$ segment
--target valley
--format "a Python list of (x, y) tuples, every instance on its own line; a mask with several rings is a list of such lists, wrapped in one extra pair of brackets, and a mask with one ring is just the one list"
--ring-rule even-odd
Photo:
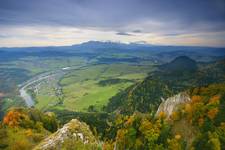
[[(79, 111), (88, 111), (88, 106), (94, 106), (96, 110), (100, 111), (104, 105), (106, 105), (109, 98), (111, 97), (121, 90), (122, 90), (136, 82), (137, 82), (143, 79), (151, 69), (151, 65), (136, 66), (128, 65), (129, 64), (95, 65), (88, 64), (84, 66), (65, 67), (55, 71), (46, 72), (38, 75), (19, 85), (20, 89), (19, 90), (21, 96), (25, 101), (28, 107), (34, 106), (40, 109), (48, 109), (54, 107), (58, 109), (65, 109)], [(109, 81), (115, 79), (120, 79), (119, 82), (114, 83), (110, 83), (106, 85), (100, 85), (99, 82), (104, 81)]]
[[(171, 47), (151, 46), (139, 44), (127, 45), (127, 44), (100, 42), (91, 41), (86, 43), (69, 47), (63, 47), (31, 48), (29, 52), (27, 48), (18, 50), (14, 49), (9, 50), (4, 48), (0, 49), (1, 54), (0, 69), (0, 92), (4, 93), (1, 110), (5, 110), (12, 105), (17, 106), (33, 106), (44, 111), (54, 109), (84, 112), (91, 111), (102, 111), (104, 107), (108, 104), (110, 98), (132, 85), (141, 81), (160, 64), (168, 62), (173, 58), (180, 55), (186, 55), (196, 59), (200, 59), (204, 61), (211, 61), (223, 55), (223, 51), (219, 49), (215, 49), (214, 51), (220, 51), (220, 53), (214, 53), (209, 50), (209, 48), (203, 48), (197, 51), (193, 48), (187, 51), (185, 47)], [(207, 54), (205, 53), (205, 49), (207, 50)], [(163, 52), (165, 48), (166, 52)]]
[[(74, 66), (76, 67), (70, 66), (72, 67), (64, 67), (54, 71), (45, 72), (37, 75), (19, 85), (18, 85), (20, 89), (19, 90), (21, 96), (25, 101), (27, 106), (29, 107), (34, 106), (35, 102), (35, 100), (33, 99), (28, 91), (31, 91), (34, 95), (34, 93), (36, 94), (40, 93), (41, 89), (44, 86), (46, 86), (49, 91), (51, 88), (56, 90), (56, 92), (55, 94), (61, 95), (62, 93), (60, 92), (61, 88), (58, 83), (60, 78), (64, 75), (70, 70), (75, 70), (85, 66)], [(48, 93), (49, 95), (51, 94), (49, 93)]]
[[(74, 56), (74, 51), (70, 57), (68, 53), (63, 57), (61, 53), (53, 52), (53, 54), (49, 53), (47, 57), (39, 56), (33, 56), (36, 52), (28, 54), (32, 56), (27, 56), (26, 51), (25, 51), (20, 53), (25, 55), (18, 59), (9, 60), (15, 56), (10, 56), (8, 60), (4, 62), (1, 62), (1, 68), (3, 69), (7, 67), (8, 73), (15, 68), (18, 69), (22, 69), (26, 70), (26, 78), (24, 75), (18, 76), (18, 74), (11, 74), (12, 78), (15, 76), (23, 78), (22, 80), (15, 80), (15, 82), (9, 80), (8, 85), (12, 85), (13, 88), (6, 89), (7, 96), (4, 101), (1, 109), (4, 110), (8, 108), (11, 104), (15, 106), (16, 102), (19, 106), (26, 105), (29, 107), (33, 106), (41, 110), (58, 109), (65, 109), (73, 111), (87, 111), (93, 109), (95, 111), (101, 111), (107, 103), (109, 99), (121, 90), (123, 90), (134, 83), (144, 79), (146, 77), (147, 73), (154, 69), (154, 61), (151, 59), (142, 59), (142, 53), (136, 56), (140, 61), (130, 62), (134, 58), (133, 53), (127, 53), (127, 52), (120, 56), (120, 59), (114, 58), (116, 52), (108, 52), (105, 54), (98, 54), (97, 51), (93, 53), (91, 57), (88, 55), (84, 55), (79, 52)], [(105, 80), (110, 84), (102, 85), (100, 83)], [(18, 97), (16, 101), (9, 100), (7, 98), (14, 99)], [(115, 83), (110, 81), (118, 80)], [(25, 104), (23, 104), (23, 99), (25, 99)], [(2, 76), (6, 77), (3, 73)], [(110, 54), (112, 56), (106, 56)], [(88, 109), (90, 105), (91, 109)]]
[(102, 0), (0, 0), (0, 150), (225, 150), (225, 0)]
[[(0, 55), (6, 61), (0, 61), (0, 94), (0, 107), (2, 120), (2, 128), (0, 125), (0, 138), (5, 136), (6, 140), (0, 141), (0, 147), (13, 148), (12, 141), (15, 135), (19, 146), (23, 147), (23, 143), (19, 142), (20, 137), (27, 147), (37, 149), (49, 149), (62, 146), (67, 148), (72, 147), (71, 142), (81, 149), (89, 149), (93, 147), (105, 150), (119, 149), (138, 147), (137, 149), (153, 149), (157, 147), (170, 150), (169, 146), (173, 147), (173, 142), (183, 149), (193, 146), (197, 147), (202, 142), (197, 135), (203, 136), (208, 139), (212, 138), (210, 133), (215, 131), (217, 140), (222, 137), (223, 124), (224, 83), (225, 79), (224, 64), (224, 49), (212, 49), (205, 53), (209, 48), (203, 48), (197, 51), (194, 47), (187, 51), (185, 46), (174, 48), (140, 45), (122, 45), (124, 51), (121, 51), (121, 44), (113, 43), (92, 42), (69, 47), (48, 48), (43, 50), (38, 48), (28, 53), (27, 49), (4, 56)], [(12, 53), (3, 48), (4, 53)], [(220, 53), (214, 53), (215, 50), (220, 50)], [(210, 131), (209, 136), (203, 133)], [(14, 126), (18, 128), (18, 132), (14, 130)], [(184, 129), (190, 129), (189, 133)], [(168, 51), (163, 53), (162, 49)], [(88, 139), (93, 139), (90, 143)], [(217, 102), (219, 98), (221, 103)]]

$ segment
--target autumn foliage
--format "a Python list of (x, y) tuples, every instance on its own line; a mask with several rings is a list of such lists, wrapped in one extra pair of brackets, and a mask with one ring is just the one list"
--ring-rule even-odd
[(3, 120), (3, 124), (8, 126), (11, 127), (17, 127), (30, 128), (34, 128), (40, 130), (41, 130), (44, 128), (52, 132), (56, 131), (58, 127), (58, 123), (56, 119), (56, 117), (54, 113), (42, 113), (39, 111), (35, 109), (31, 109), (27, 110), (22, 108), (13, 108), (4, 116)]
[(198, 95), (194, 95), (194, 97), (193, 95), (191, 99), (192, 101), (191, 102), (192, 104), (201, 102), (202, 101), (202, 97)]
[(212, 108), (214, 109), (210, 109), (207, 113), (207, 115), (212, 121), (214, 119), (218, 112), (218, 108)]
[(210, 104), (219, 104), (220, 98), (220, 96), (218, 95), (214, 95), (216, 96), (211, 97), (209, 101)]
[[(200, 88), (200, 91), (198, 91), (199, 95), (193, 95), (191, 98), (191, 102), (184, 105), (183, 108), (183, 112), (181, 113), (185, 114), (186, 118), (190, 123), (198, 125), (200, 127), (204, 124), (207, 119), (209, 119), (213, 121), (219, 111), (219, 107), (221, 96), (217, 95), (218, 94), (213, 95), (210, 93), (208, 93), (208, 88), (204, 87), (205, 88)], [(204, 94), (200, 93), (203, 92)], [(197, 91), (195, 90), (194, 90), (195, 92)]]
[(12, 110), (8, 112), (5, 116), (3, 120), (3, 122), (6, 126), (7, 125), (11, 127), (14, 127), (19, 126), (20, 122), (28, 117), (29, 116), (27, 116), (24, 114), (20, 112), (15, 110)]

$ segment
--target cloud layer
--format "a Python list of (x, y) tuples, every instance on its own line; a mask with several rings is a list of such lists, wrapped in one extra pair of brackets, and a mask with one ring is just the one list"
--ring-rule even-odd
[[(154, 38), (165, 39), (159, 43), (170, 44), (170, 42), (164, 40), (169, 37), (176, 38), (191, 36), (202, 41), (197, 45), (204, 45), (204, 41), (211, 42), (214, 47), (215, 39), (212, 41), (215, 36), (217, 40), (216, 44), (220, 46), (224, 44), (219, 42), (225, 42), (225, 0), (159, 0), (77, 0), (0, 0), (0, 30), (5, 32), (0, 32), (0, 46), (8, 46), (7, 40), (21, 36), (21, 33), (17, 32), (11, 33), (11, 30), (18, 30), (26, 28), (26, 32), (40, 32), (44, 28), (50, 28), (61, 34), (59, 30), (66, 28), (79, 31), (80, 32), (88, 30), (111, 33), (111, 37), (105, 37), (105, 40), (113, 39), (114, 34), (122, 37), (129, 36), (131, 40), (127, 39), (127, 41), (140, 40), (144, 40), (148, 42), (154, 41)], [(75, 38), (80, 38), (83, 33), (76, 33)], [(54, 35), (50, 29), (47, 35)], [(53, 40), (56, 38), (53, 36), (52, 39), (48, 37), (48, 40)], [(39, 33), (31, 35), (35, 38)], [(86, 40), (91, 40), (87, 35)], [(28, 41), (30, 37), (26, 35)], [(196, 40), (192, 42), (196, 45)], [(173, 41), (171, 44), (176, 44)]]

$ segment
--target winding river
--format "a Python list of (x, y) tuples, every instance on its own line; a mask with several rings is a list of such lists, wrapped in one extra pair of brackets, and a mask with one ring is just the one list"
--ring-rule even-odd
[(23, 84), (20, 89), (19, 91), (20, 95), (24, 100), (27, 106), (30, 107), (34, 106), (35, 103), (33, 99), (27, 91), (26, 88), (37, 82), (42, 81), (40, 80), (44, 80), (52, 76), (53, 75), (55, 74), (42, 73), (44, 74), (38, 75), (38, 76), (33, 78), (29, 80), (24, 83)]
[(30, 95), (29, 95), (25, 89), (26, 88), (22, 88), (18, 91), (20, 92), (20, 96), (24, 99), (26, 104), (28, 107), (32, 107), (34, 105), (34, 101)]
[(60, 69), (55, 71), (47, 72), (41, 74), (36, 76), (29, 80), (19, 85), (20, 89), (19, 90), (20, 95), (24, 100), (27, 106), (30, 107), (34, 106), (35, 102), (31, 96), (27, 91), (27, 88), (32, 85), (36, 83), (46, 79), (59, 73), (61, 73), (65, 74), (66, 71), (79, 69), (88, 65), (82, 65), (82, 66), (66, 67)]

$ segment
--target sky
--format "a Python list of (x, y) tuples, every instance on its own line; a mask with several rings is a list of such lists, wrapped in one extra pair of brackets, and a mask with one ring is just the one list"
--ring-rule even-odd
[(99, 41), (109, 41), (129, 43), (131, 42), (146, 43), (160, 45), (179, 45), (225, 47), (225, 0), (0, 0), (0, 47), (16, 47), (39, 46), (56, 46), (76, 44), (92, 40)]

